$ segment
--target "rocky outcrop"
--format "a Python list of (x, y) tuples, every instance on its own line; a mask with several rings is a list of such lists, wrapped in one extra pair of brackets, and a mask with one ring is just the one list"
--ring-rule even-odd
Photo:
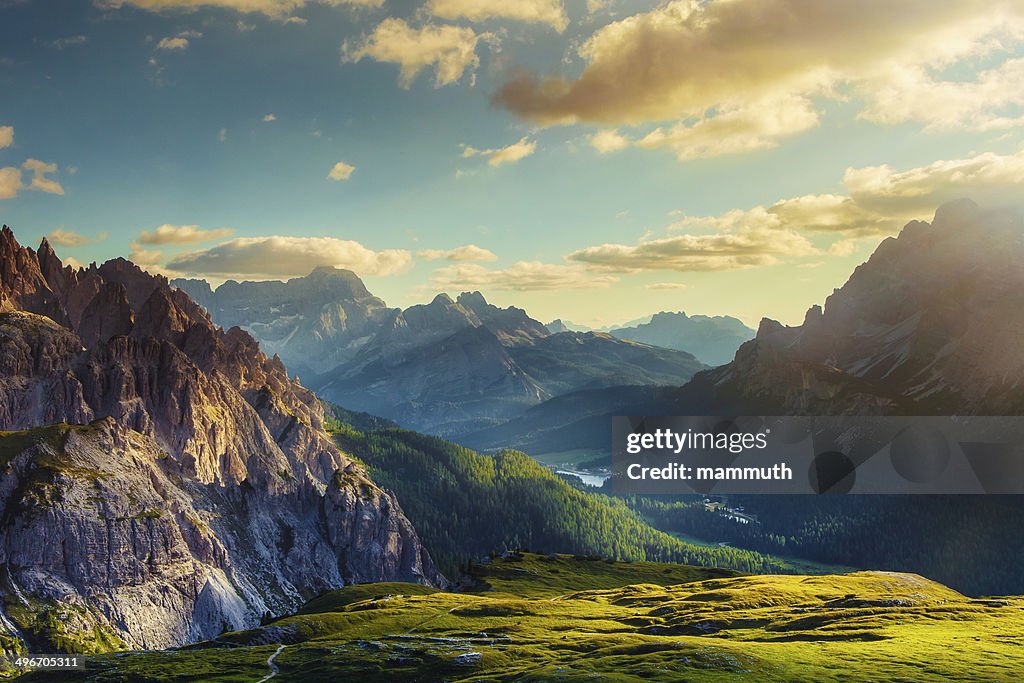
[(44, 242), (38, 253), (20, 246), (6, 227), (0, 237), (0, 430), (22, 430), (0, 436), (0, 521), (0, 556), (8, 586), (0, 582), (9, 616), (30, 635), (29, 621), (60, 605), (77, 605), (108, 641), (132, 647), (163, 647), (217, 635), (224, 629), (252, 625), (267, 613), (285, 613), (316, 593), (351, 582), (393, 580), (444, 583), (393, 495), (378, 488), (348, 455), (337, 450), (324, 430), (322, 408), (314, 395), (288, 376), (280, 360), (264, 356), (255, 340), (238, 328), (222, 331), (187, 295), (123, 259), (75, 271), (64, 267)]
[(759, 414), (832, 414), (850, 412), (904, 412), (926, 414), (1021, 414), (1024, 402), (1024, 308), (1021, 304), (1024, 287), (1024, 218), (1014, 210), (984, 210), (967, 199), (940, 206), (931, 223), (916, 221), (907, 224), (898, 237), (885, 239), (867, 262), (858, 267), (844, 286), (833, 293), (822, 307), (812, 306), (801, 326), (787, 327), (769, 319), (761, 322), (756, 339), (741, 346), (732, 364), (697, 377), (689, 393), (717, 396), (735, 406), (768, 411)]
[(305, 376), (326, 371), (352, 358), (372, 334), (382, 327), (392, 326), (399, 311), (387, 307), (382, 300), (372, 295), (352, 271), (320, 266), (308, 276), (287, 281), (247, 282), (227, 281), (215, 290), (202, 280), (175, 279), (172, 284), (188, 294), (208, 311), (215, 321), (227, 329), (237, 326), (251, 333), (268, 353), (280, 355), (293, 373)]

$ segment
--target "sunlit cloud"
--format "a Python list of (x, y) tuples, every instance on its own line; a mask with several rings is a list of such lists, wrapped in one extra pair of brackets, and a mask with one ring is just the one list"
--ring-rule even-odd
[(477, 22), (498, 19), (505, 19), (531, 23), (547, 24), (559, 32), (564, 31), (568, 24), (568, 18), (561, 0), (459, 0), (429, 0), (426, 6), (427, 11), (435, 16), (446, 19), (466, 19)]
[(54, 230), (47, 235), (47, 240), (54, 245), (66, 247), (73, 247), (82, 246), (91, 242), (91, 239), (74, 231), (60, 228)]
[(142, 231), (139, 237), (138, 242), (144, 245), (186, 245), (230, 237), (234, 232), (234, 228), (202, 229), (197, 225), (180, 225), (163, 224), (151, 231)]
[(346, 181), (350, 179), (352, 175), (356, 170), (356, 167), (340, 160), (333, 166), (328, 175), (329, 179), (337, 181)]
[[(779, 200), (771, 205), (732, 210), (711, 216), (681, 216), (667, 227), (667, 237), (645, 238), (634, 244), (609, 243), (578, 249), (566, 258), (600, 272), (633, 273), (670, 270), (679, 272), (724, 271), (779, 264), (791, 258), (826, 255), (844, 257), (855, 254), (863, 239), (897, 234), (908, 221), (929, 218), (940, 204), (966, 196), (987, 204), (998, 205), (1018, 203), (1019, 188), (1024, 182), (1024, 151), (1009, 155), (983, 153), (970, 158), (940, 161), (900, 172), (886, 165), (847, 169), (842, 178), (847, 194), (812, 194)], [(829, 240), (828, 246), (817, 246), (811, 238)]]
[(435, 88), (459, 82), (469, 72), (472, 85), (475, 71), (480, 63), (476, 50), (480, 40), (494, 40), (493, 34), (477, 34), (472, 28), (449, 25), (438, 25), (428, 24), (418, 29), (411, 26), (402, 19), (388, 18), (381, 22), (368, 37), (356, 45), (347, 41), (341, 47), (342, 61), (346, 63), (355, 63), (367, 58), (400, 66), (399, 83), (402, 88), (410, 88), (417, 76), (425, 69), (433, 69), (435, 77)]
[(463, 146), (462, 157), (469, 158), (478, 156), (488, 158), (489, 166), (496, 167), (508, 163), (515, 163), (535, 153), (537, 146), (536, 141), (530, 141), (526, 136), (518, 141), (505, 147), (481, 150), (468, 146)]
[[(909, 0), (894, 4), (885, 0), (866, 0), (856, 3), (793, 3), (789, 0), (737, 0), (713, 2), (675, 0), (598, 28), (576, 51), (586, 65), (578, 77), (521, 72), (508, 80), (495, 95), (494, 103), (541, 126), (579, 122), (615, 126), (659, 126), (637, 135), (639, 147), (671, 149), (681, 161), (765, 149), (820, 125), (820, 100), (858, 99), (862, 118), (882, 125), (914, 121), (929, 129), (991, 130), (1024, 125), (1024, 60), (1005, 58), (1007, 46), (1024, 43), (1024, 5), (980, 0)], [(954, 66), (982, 57), (1004, 59), (972, 78), (952, 76)], [(605, 153), (626, 147), (624, 136), (616, 131), (595, 132), (590, 143)]]
[(444, 250), (432, 249), (417, 251), (416, 257), (425, 260), (444, 260), (460, 262), (480, 261), (483, 262), (495, 261), (499, 258), (491, 251), (473, 244), (469, 244), (452, 249)]
[(166, 264), (170, 270), (186, 273), (232, 277), (275, 278), (305, 276), (318, 266), (328, 266), (350, 269), (362, 276), (397, 274), (404, 271), (412, 264), (412, 256), (408, 251), (391, 249), (378, 251), (370, 249), (355, 241), (324, 237), (269, 236), (265, 237), (238, 238), (206, 250), (179, 255)]

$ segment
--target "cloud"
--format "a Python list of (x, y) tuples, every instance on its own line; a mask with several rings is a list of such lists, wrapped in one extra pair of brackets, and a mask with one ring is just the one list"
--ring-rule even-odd
[(158, 42), (156, 49), (168, 51), (182, 51), (187, 49), (190, 44), (190, 39), (200, 38), (204, 35), (200, 32), (194, 31), (183, 31), (173, 37), (165, 37)]
[(991, 69), (980, 71), (974, 81), (937, 79), (929, 70), (919, 67), (893, 68), (871, 88), (866, 90), (867, 105), (859, 116), (863, 120), (890, 125), (911, 122), (922, 124), (926, 130), (948, 130), (967, 129), (980, 131), (999, 130), (1024, 125), (1020, 109), (1024, 104), (1024, 59), (1011, 59)]
[[(64, 190), (60, 183), (47, 175), (58, 172), (58, 165), (51, 163), (47, 163), (33, 159), (28, 159), (19, 167), (6, 167), (0, 168), (0, 199), (8, 199), (16, 197), (20, 190), (34, 190), (63, 196)], [(24, 182), (22, 171), (31, 173), (31, 181), (27, 186)]]
[(604, 244), (575, 251), (568, 255), (568, 259), (602, 271), (621, 273), (635, 273), (647, 271), (668, 270), (681, 272), (733, 270), (778, 263), (781, 256), (803, 256), (819, 253), (807, 238), (792, 230), (767, 229), (750, 226), (733, 233), (701, 235), (688, 234), (646, 241), (635, 245)]
[(129, 260), (140, 266), (147, 267), (158, 266), (164, 260), (163, 252), (159, 250), (145, 250), (136, 240), (129, 243), (130, 249)]
[(247, 13), (260, 13), (276, 19), (288, 19), (287, 14), (312, 4), (355, 7), (376, 8), (383, 6), (385, 0), (93, 0), (97, 6), (107, 9), (115, 9), (128, 5), (152, 11), (182, 10), (187, 11), (205, 7), (229, 9)]
[[(914, 121), (930, 129), (969, 128), (983, 131), (1024, 125), (1019, 111), (1024, 102), (1024, 63), (1005, 57), (1010, 47), (1024, 42), (1024, 5), (982, 0), (865, 0), (855, 3), (795, 3), (790, 0), (670, 0), (655, 9), (629, 16), (600, 28), (576, 50), (586, 64), (577, 78), (521, 72), (509, 79), (494, 96), (494, 103), (525, 119), (544, 126), (580, 122), (615, 126), (673, 122), (642, 138), (644, 148), (670, 148), (682, 160), (763, 149), (819, 125), (818, 100), (858, 99), (862, 118), (882, 125)], [(972, 80), (963, 80), (956, 68), (982, 59), (995, 64)]]
[(63, 50), (69, 47), (85, 44), (89, 41), (88, 36), (82, 35), (76, 35), (50, 41), (44, 44), (48, 47), (58, 50)]
[(416, 253), (417, 258), (428, 260), (444, 260), (460, 262), (477, 261), (495, 261), (498, 257), (494, 253), (487, 249), (471, 244), (448, 250), (439, 250), (435, 249), (427, 250), (423, 250)]
[(15, 197), (18, 191), (23, 188), (21, 170), (16, 167), (2, 167), (0, 170), (0, 199), (9, 199)]
[(818, 114), (810, 101), (802, 97), (791, 97), (780, 100), (768, 100), (744, 107), (722, 110), (710, 117), (703, 117), (693, 123), (678, 123), (668, 129), (658, 128), (636, 142), (637, 147), (649, 149), (666, 147), (672, 150), (680, 161), (753, 151), (775, 147), (779, 140), (817, 127), (819, 120)]
[(578, 79), (550, 78), (542, 80), (528, 74), (513, 80), (499, 92), (497, 101), (518, 114), (546, 122), (573, 119), (611, 123), (634, 123), (701, 115), (724, 102), (737, 105), (784, 93), (818, 92), (839, 82), (858, 81), (894, 64), (943, 65), (991, 46), (990, 38), (998, 33), (1019, 36), (1021, 15), (1010, 3), (993, 4), (984, 0), (905, 0), (896, 6), (886, 0), (824, 5), (813, 3), (794, 4), (789, 0), (739, 0), (705, 3), (688, 0), (673, 0), (652, 11), (631, 16), (601, 28), (578, 49), (588, 64)]
[(494, 40), (493, 34), (477, 34), (472, 28), (447, 25), (436, 25), (428, 24), (418, 29), (413, 28), (400, 18), (388, 18), (381, 22), (361, 44), (355, 46), (345, 42), (341, 49), (343, 63), (354, 63), (368, 57), (377, 61), (400, 65), (399, 85), (404, 88), (409, 88), (419, 73), (425, 69), (433, 67), (435, 76), (435, 88), (459, 82), (468, 70), (472, 85), (473, 75), (479, 64), (476, 48), (481, 39)]
[(591, 145), (601, 154), (607, 154), (623, 150), (631, 144), (630, 140), (622, 135), (616, 129), (604, 129), (592, 135), (588, 138)]
[(568, 24), (568, 19), (561, 0), (516, 0), (512, 2), (505, 0), (429, 0), (425, 9), (435, 16), (450, 20), (463, 19), (478, 22), (494, 19), (507, 19), (525, 22), (546, 24), (560, 32), (564, 31)]
[(605, 288), (617, 283), (619, 278), (605, 274), (594, 274), (578, 266), (521, 261), (501, 270), (490, 270), (477, 264), (465, 264), (448, 266), (435, 271), (431, 281), (433, 285), (441, 289), (488, 289), (504, 291), (557, 291), (566, 289)]
[(643, 286), (647, 290), (652, 290), (656, 291), (665, 290), (679, 290), (688, 288), (688, 285), (683, 283), (671, 282), (662, 282), (658, 283), (653, 283)]
[(54, 163), (47, 163), (33, 159), (28, 159), (22, 165), (23, 169), (32, 173), (32, 178), (29, 188), (52, 194), (63, 195), (65, 191), (59, 182), (46, 176), (58, 172), (58, 166)]
[(218, 239), (222, 239), (228, 237), (234, 233), (234, 228), (202, 229), (197, 225), (185, 225), (179, 226), (168, 224), (162, 224), (152, 231), (142, 231), (139, 237), (139, 243), (150, 246), (157, 245), (180, 245), (191, 244)]
[(318, 266), (330, 266), (350, 269), (363, 276), (396, 274), (411, 266), (412, 256), (407, 250), (371, 250), (357, 242), (327, 237), (270, 236), (266, 237), (238, 238), (206, 250), (180, 255), (167, 264), (169, 269), (181, 272), (236, 277), (256, 277), (273, 278), (305, 276)]
[[(963, 197), (994, 205), (1019, 203), (1019, 189), (1024, 182), (1024, 151), (1009, 155), (986, 153), (963, 159), (942, 160), (900, 172), (886, 165), (847, 169), (842, 180), (847, 194), (812, 194), (779, 200), (771, 205), (732, 210), (709, 216), (683, 216), (669, 226), (667, 238), (642, 239), (636, 244), (605, 244), (579, 249), (566, 258), (598, 271), (625, 273), (671, 270), (682, 272), (728, 270), (776, 264), (787, 258), (820, 255), (843, 257), (855, 253), (862, 239), (896, 234), (907, 222), (916, 219), (928, 220), (940, 204)], [(827, 247), (816, 246), (809, 238), (832, 239)]]
[(52, 244), (67, 247), (75, 247), (87, 244), (92, 240), (85, 236), (70, 230), (66, 230), (62, 228), (58, 228), (51, 232), (47, 237), (48, 241)]
[(348, 181), (357, 168), (343, 161), (339, 161), (331, 169), (327, 177), (332, 180), (339, 181)]
[(221, 128), (218, 132), (217, 137), (220, 142), (224, 142), (227, 140), (229, 132), (227, 128)]
[(852, 202), (866, 211), (882, 215), (906, 216), (923, 212), (928, 214), (941, 203), (961, 197), (970, 197), (982, 203), (1003, 203), (1019, 201), (1019, 189), (1024, 182), (1024, 150), (1014, 154), (1002, 155), (989, 152), (963, 159), (943, 160), (905, 171), (896, 171), (887, 165), (850, 169), (845, 172), (843, 180)]
[(275, 122), (277, 119), (276, 115), (272, 113), (269, 113), (263, 117), (262, 120), (263, 122), (267, 123), (271, 122)]
[(527, 137), (523, 137), (517, 142), (502, 148), (479, 150), (469, 146), (463, 146), (462, 158), (469, 158), (477, 156), (489, 158), (488, 164), (494, 168), (506, 163), (515, 163), (531, 155), (536, 151), (537, 145), (536, 141), (529, 141)]
[(14, 135), (14, 130), (13, 126), (0, 126), (0, 149), (4, 149), (13, 145)]

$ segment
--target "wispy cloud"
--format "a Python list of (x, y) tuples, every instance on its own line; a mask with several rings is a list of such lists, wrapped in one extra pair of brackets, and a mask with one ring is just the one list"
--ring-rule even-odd
[(469, 244), (452, 249), (444, 250), (435, 249), (421, 250), (416, 253), (417, 258), (428, 260), (444, 260), (460, 262), (480, 261), (484, 262), (495, 261), (499, 258), (491, 251), (473, 244)]
[(462, 158), (469, 158), (478, 156), (487, 158), (490, 166), (495, 167), (509, 163), (515, 163), (535, 153), (537, 146), (536, 141), (531, 141), (526, 136), (517, 141), (505, 147), (481, 150), (466, 145), (462, 146)]
[(233, 228), (202, 229), (197, 225), (179, 225), (163, 224), (151, 231), (141, 231), (138, 241), (144, 245), (181, 245), (192, 244), (229, 237), (235, 232)]

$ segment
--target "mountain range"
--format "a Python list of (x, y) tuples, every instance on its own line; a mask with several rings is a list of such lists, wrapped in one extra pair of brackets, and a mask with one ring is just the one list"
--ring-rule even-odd
[(322, 406), (309, 390), (289, 378), (281, 361), (263, 354), (254, 338), (236, 326), (223, 331), (186, 294), (122, 259), (78, 269), (63, 265), (45, 239), (37, 252), (19, 245), (9, 227), (0, 231), (0, 430), (0, 555), (4, 637), (27, 642), (34, 652), (87, 652), (117, 648), (160, 648), (213, 637), (223, 631), (252, 626), (265, 616), (284, 613), (324, 590), (356, 582), (398, 580), (437, 585), (445, 583), (393, 495), (377, 486), (353, 457), (339, 450), (325, 431)]
[(738, 415), (947, 414), (1020, 415), (1024, 409), (1024, 314), (1021, 293), (1024, 289), (1024, 217), (1013, 209), (984, 209), (968, 199), (941, 205), (931, 222), (912, 221), (895, 237), (886, 238), (867, 261), (820, 306), (811, 306), (802, 325), (788, 327), (768, 318), (762, 319), (755, 338), (741, 345), (731, 363), (696, 374), (690, 383), (676, 388), (636, 387), (620, 390), (590, 389), (561, 396), (536, 406), (511, 422), (473, 434), (466, 444), (487, 449), (495, 442), (539, 452), (564, 449), (565, 444), (609, 452), (611, 416), (616, 414), (657, 415)]
[(176, 280), (171, 283), (203, 305), (217, 324), (243, 326), (269, 351), (278, 354), (291, 371), (300, 373), (316, 393), (347, 408), (391, 418), (407, 427), (453, 438), (508, 421), (530, 407), (559, 395), (587, 389), (635, 385), (680, 385), (706, 366), (688, 352), (621, 339), (607, 333), (566, 331), (555, 333), (517, 307), (500, 308), (488, 303), (479, 292), (464, 292), (455, 299), (440, 293), (430, 303), (402, 309), (387, 308), (351, 271), (320, 267), (307, 276), (283, 282), (227, 282), (214, 290), (203, 280)]

